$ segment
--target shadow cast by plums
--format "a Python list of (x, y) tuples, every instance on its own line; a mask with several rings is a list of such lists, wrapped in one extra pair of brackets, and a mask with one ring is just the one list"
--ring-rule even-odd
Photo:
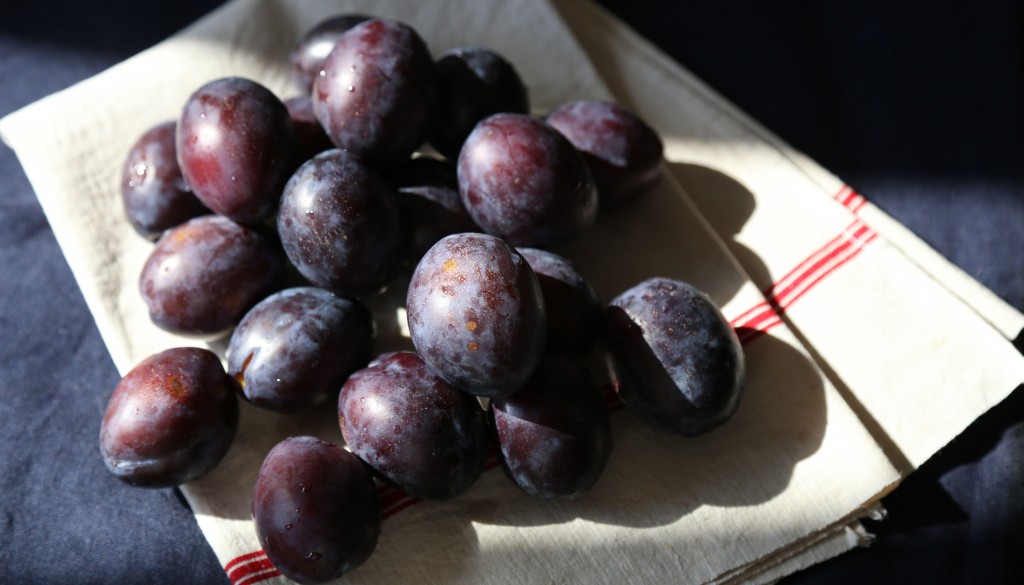
[(772, 282), (772, 277), (764, 263), (754, 251), (735, 239), (751, 216), (756, 206), (754, 195), (742, 184), (725, 173), (697, 164), (673, 162), (666, 164), (667, 170), (686, 192), (708, 222), (714, 229), (751, 280), (762, 289)]
[[(428, 567), (431, 580), (439, 583), (470, 582), (478, 581), (472, 573), (483, 568), (475, 561), (482, 556), (479, 539), (466, 507), (460, 505), (448, 506), (443, 502), (422, 502), (395, 516), (384, 519), (377, 547), (368, 561), (357, 570), (345, 576), (344, 582), (352, 585), (380, 583), (384, 581), (399, 583), (418, 583), (423, 581), (424, 567)], [(437, 546), (440, 532), (445, 546)]]
[(572, 261), (578, 270), (591, 282), (601, 299), (606, 302), (638, 283), (651, 277), (662, 277), (686, 281), (706, 293), (720, 306), (726, 305), (746, 282), (743, 273), (733, 269), (734, 263), (720, 241), (709, 230), (699, 211), (685, 195), (681, 193), (673, 175), (667, 172), (662, 181), (650, 192), (627, 204), (600, 214), (595, 225), (581, 237), (553, 250)]
[(827, 418), (822, 376), (805, 354), (782, 340), (763, 334), (745, 346), (748, 371), (757, 373), (749, 377), (737, 413), (721, 427), (691, 439), (648, 425), (623, 408), (612, 413), (613, 452), (604, 473), (592, 490), (575, 500), (534, 501), (507, 481), (511, 504), (496, 504), (490, 509), (480, 508), (473, 520), (485, 524), (536, 526), (567, 523), (579, 519), (615, 526), (650, 527), (671, 524), (702, 506), (741, 507), (765, 503), (788, 489), (796, 464), (816, 453), (824, 437)]

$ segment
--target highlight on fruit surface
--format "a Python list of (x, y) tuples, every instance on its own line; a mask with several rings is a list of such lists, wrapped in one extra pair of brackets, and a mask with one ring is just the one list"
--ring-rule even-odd
[(590, 172), (581, 155), (568, 139), (542, 120), (525, 114), (501, 113), (486, 118), (477, 124), (463, 145), (458, 158), (458, 175), (460, 194), (469, 216), (488, 233), (499, 237), (516, 246), (545, 247), (568, 242), (585, 232), (597, 221), (598, 195)]
[(356, 25), (341, 35), (324, 61), (313, 85), (312, 98), (314, 114), (337, 147), (360, 155), (382, 168), (400, 164), (425, 142), (429, 134), (437, 88), (436, 69), (433, 59), (424, 41), (414, 29), (404, 23), (387, 19), (372, 19)]
[(195, 196), (185, 181), (177, 161), (175, 141), (176, 121), (170, 120), (155, 125), (140, 136), (129, 151), (122, 168), (121, 193), (126, 217), (138, 233), (147, 239), (155, 240), (166, 230), (181, 224), (194, 217), (211, 213)]
[(194, 92), (185, 103), (178, 123), (176, 135), (176, 154), (182, 174), (195, 195), (205, 206), (217, 213), (240, 223), (257, 224), (271, 217), (277, 206), (281, 191), (291, 169), (293, 142), (293, 127), (287, 108), (270, 90), (255, 81), (238, 77), (225, 77), (208, 82)]
[(371, 19), (371, 17), (359, 14), (341, 14), (323, 20), (303, 34), (296, 42), (289, 54), (288, 59), (292, 80), (296, 87), (308, 95), (323, 66), (325, 60), (341, 36), (350, 29), (360, 23)]
[(381, 477), (412, 496), (430, 499), (449, 499), (467, 490), (481, 474), (486, 462), (488, 447), (484, 412), (476, 398), (455, 388), (432, 372), (416, 352), (403, 351), (380, 355), (365, 368), (354, 373), (345, 383), (338, 400), (338, 419), (346, 445)]
[(371, 352), (374, 329), (373, 319), (368, 309), (358, 301), (336, 296), (325, 290), (312, 287), (296, 287), (280, 291), (264, 299), (249, 311), (232, 333), (227, 351), (228, 373), (241, 383), (243, 396), (254, 405), (279, 412), (291, 412), (312, 407), (333, 399), (349, 375), (368, 361)]

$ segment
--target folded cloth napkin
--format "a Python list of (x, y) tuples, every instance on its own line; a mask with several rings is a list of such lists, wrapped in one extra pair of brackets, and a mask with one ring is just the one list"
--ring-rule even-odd
[[(529, 582), (653, 583), (768, 582), (865, 540), (856, 518), (876, 512), (878, 497), (1024, 378), (1022, 359), (963, 298), (976, 289), (967, 280), (960, 300), (870, 225), (829, 199), (841, 185), (769, 136), (625, 29), (585, 3), (524, 0), (484, 3), (454, 0), (439, 2), (234, 0), (169, 40), (93, 78), (0, 120), (0, 135), (18, 153), (119, 371), (124, 372), (159, 348), (196, 343), (160, 331), (150, 323), (136, 289), (137, 275), (150, 249), (121, 217), (117, 174), (133, 140), (154, 123), (176, 117), (189, 93), (210, 79), (227, 75), (250, 76), (284, 97), (292, 95), (284, 59), (297, 36), (328, 15), (356, 11), (397, 18), (416, 26), (434, 52), (474, 43), (496, 49), (512, 61), (528, 84), (537, 113), (579, 98), (618, 99), (642, 113), (666, 138), (672, 171), (653, 194), (616, 215), (607, 214), (586, 237), (564, 249), (606, 300), (649, 275), (686, 279), (711, 295), (742, 334), (749, 367), (746, 393), (734, 420), (706, 436), (688, 440), (650, 429), (622, 409), (613, 412), (614, 451), (605, 475), (589, 495), (573, 502), (539, 502), (526, 497), (492, 469), (470, 491), (450, 502), (422, 502), (382, 487), (384, 526), (378, 549), (346, 582), (514, 583)], [(270, 447), (286, 435), (311, 434), (341, 441), (331, 408), (285, 417), (244, 405), (238, 437), (223, 463), (209, 476), (181, 488), (232, 583), (285, 582), (260, 551), (247, 510), (256, 471)], [(400, 293), (375, 300), (382, 350), (408, 345), (394, 319)], [(757, 204), (742, 223), (725, 208), (736, 193)], [(928, 388), (929, 404), (909, 407)]]

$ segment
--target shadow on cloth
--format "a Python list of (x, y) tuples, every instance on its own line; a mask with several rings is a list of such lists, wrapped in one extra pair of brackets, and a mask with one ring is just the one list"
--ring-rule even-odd
[(650, 527), (671, 524), (702, 506), (731, 507), (753, 506), (769, 501), (783, 492), (789, 484), (796, 464), (815, 453), (823, 440), (827, 417), (822, 377), (805, 354), (783, 341), (764, 335), (745, 347), (748, 370), (759, 374), (749, 380), (736, 415), (719, 428), (696, 438), (686, 438), (662, 429), (653, 428), (623, 409), (612, 413), (613, 453), (603, 476), (592, 490), (575, 500), (534, 501), (509, 483), (506, 499), (475, 503), (474, 522), (518, 526), (536, 526), (564, 523), (579, 519), (603, 524), (634, 527)]

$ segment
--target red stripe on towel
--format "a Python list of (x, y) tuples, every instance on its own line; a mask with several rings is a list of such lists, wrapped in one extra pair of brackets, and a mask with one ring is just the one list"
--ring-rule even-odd
[(820, 255), (810, 266), (795, 278), (787, 282), (783, 286), (775, 285), (764, 293), (771, 304), (784, 308), (790, 305), (803, 294), (808, 282), (835, 262), (838, 258), (842, 258), (853, 250), (860, 250), (866, 238), (873, 238), (874, 234), (868, 227), (857, 220), (844, 231), (841, 242)]
[[(859, 254), (863, 247), (875, 239), (878, 235), (860, 220), (855, 220), (838, 235), (827, 242), (807, 257), (775, 283), (763, 291), (766, 299), (730, 321), (736, 330), (741, 342), (747, 344), (782, 323), (781, 315), (794, 303), (829, 274)], [(845, 197), (842, 192), (836, 198)]]
[(790, 295), (787, 306), (795, 302), (827, 276), (840, 267), (848, 262), (859, 254), (867, 244), (874, 240), (878, 235), (874, 233), (870, 233), (855, 242), (834, 259), (834, 261), (824, 265), (822, 270), (817, 273), (815, 277), (800, 288), (794, 294)]
[(230, 572), (235, 566), (241, 563), (249, 561), (257, 557), (263, 556), (264, 554), (263, 550), (258, 550), (258, 551), (240, 556), (227, 563), (224, 568), (226, 572)]
[(276, 568), (271, 567), (270, 569), (259, 573), (254, 573), (247, 578), (234, 584), (235, 585), (251, 585), (282, 575)]
[(422, 499), (406, 495), (405, 497), (392, 503), (388, 508), (382, 508), (381, 513), (381, 519), (385, 520), (398, 513), (410, 507), (423, 501)]
[(852, 226), (856, 226), (860, 222), (855, 222), (831, 239), (803, 260), (769, 287), (762, 291), (766, 299), (732, 319), (735, 326), (746, 326), (748, 321), (753, 321), (757, 316), (761, 316), (768, 308), (768, 314), (772, 313), (771, 309), (772, 305), (781, 303), (777, 292), (806, 277), (808, 273), (821, 258), (833, 252), (839, 247), (845, 245), (846, 241), (845, 237), (849, 232)]
[(280, 573), (266, 556), (263, 550), (237, 557), (224, 566), (228, 579), (234, 585), (250, 585), (280, 575)]
[(848, 186), (845, 185), (832, 197), (853, 213), (857, 214), (860, 210), (867, 202), (863, 196)]

